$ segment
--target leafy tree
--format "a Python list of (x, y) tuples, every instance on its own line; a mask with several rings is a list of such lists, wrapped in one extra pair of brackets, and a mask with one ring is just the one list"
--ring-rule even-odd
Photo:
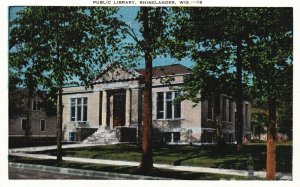
[[(90, 71), (90, 68), (101, 67), (102, 64), (107, 62), (108, 58), (117, 47), (117, 43), (121, 38), (119, 34), (120, 21), (113, 16), (117, 10), (116, 8), (102, 7), (95, 7), (91, 8), (81, 7), (26, 7), (18, 13), (18, 17), (14, 20), (10, 22), (10, 52), (11, 56), (10, 61), (14, 62), (16, 67), (23, 72), (26, 63), (36, 67), (32, 70), (25, 73), (25, 78), (30, 82), (31, 77), (34, 75), (33, 71), (38, 71), (41, 79), (38, 81), (40, 88), (45, 90), (49, 93), (54, 93), (58, 94), (57, 127), (57, 161), (62, 161), (62, 148), (61, 144), (62, 136), (62, 113), (63, 109), (62, 100), (62, 90), (64, 86), (76, 83), (89, 86), (94, 76), (94, 71)], [(23, 56), (21, 61), (17, 60)], [(79, 81), (71, 81), (75, 79)]]
[[(277, 109), (279, 104), (283, 102), (285, 98), (292, 98), (292, 76), (293, 72), (292, 65), (292, 11), (288, 9), (281, 9), (283, 10), (273, 12), (274, 27), (271, 27), (269, 36), (260, 38), (257, 42), (255, 46), (252, 47), (252, 53), (249, 53), (251, 59), (251, 63), (253, 75), (253, 79), (254, 91), (257, 96), (263, 98), (267, 101), (269, 121), (268, 130), (267, 157), (267, 179), (276, 179), (276, 135)], [(286, 18), (283, 28), (280, 31), (275, 28), (282, 25), (278, 20), (281, 16)]]
[[(22, 115), (26, 115), (25, 134), (26, 139), (31, 133), (31, 124), (32, 102), (32, 98), (38, 86), (38, 82), (42, 76), (42, 72), (40, 70), (40, 64), (34, 62), (37, 55), (35, 51), (29, 45), (35, 45), (33, 40), (28, 45), (23, 44), (24, 47), (22, 48), (19, 46), (14, 46), (14, 52), (10, 53), (9, 58), (9, 71), (10, 77), (9, 82), (10, 92), (15, 92), (10, 94), (16, 96), (16, 97), (11, 98), (10, 113), (12, 117), (17, 114), (12, 114), (15, 113)], [(23, 103), (23, 98), (26, 98), (26, 107), (13, 102)], [(16, 91), (18, 85), (22, 87), (27, 89), (25, 90)], [(21, 92), (20, 96), (14, 95), (18, 92)], [(14, 106), (21, 106), (18, 108), (14, 108)], [(32, 26), (27, 29), (34, 29)], [(12, 38), (9, 40), (13, 42)], [(21, 98), (15, 98), (17, 97)]]
[(138, 19), (141, 23), (141, 27), (140, 31), (142, 34), (143, 39), (139, 42), (141, 49), (144, 54), (145, 62), (145, 70), (144, 81), (145, 85), (144, 90), (144, 96), (143, 109), (144, 115), (143, 119), (142, 152), (142, 157), (140, 167), (142, 173), (148, 173), (153, 166), (152, 149), (151, 143), (152, 145), (152, 67), (153, 59), (157, 57), (165, 49), (162, 44), (167, 37), (165, 36), (166, 34), (165, 30), (166, 28), (165, 18), (167, 10), (166, 8), (159, 8), (141, 7), (138, 15)]
[[(142, 54), (143, 59), (145, 63), (144, 87), (143, 92), (144, 96), (143, 105), (143, 115), (142, 138), (141, 147), (142, 151), (142, 155), (141, 162), (139, 168), (142, 173), (147, 173), (151, 170), (153, 166), (152, 149), (152, 106), (152, 72), (153, 60), (158, 57), (167, 53), (169, 49), (170, 45), (168, 45), (170, 40), (167, 30), (169, 28), (170, 22), (169, 23), (170, 8), (162, 7), (140, 7), (136, 20), (140, 23), (140, 28), (139, 33), (132, 28), (127, 23), (123, 23), (124, 32), (133, 39), (134, 42), (126, 43), (127, 49), (131, 49), (136, 54)], [(128, 56), (138, 59), (140, 57), (132, 54)], [(132, 65), (138, 65), (137, 64), (130, 64)]]
[[(205, 84), (206, 80), (211, 81), (210, 77), (214, 77), (218, 79), (224, 79), (219, 83), (219, 87), (226, 92), (225, 84), (233, 85), (235, 89), (233, 93), (237, 100), (237, 111), (236, 134), (238, 146), (242, 143), (241, 139), (243, 119), (242, 108), (242, 100), (245, 95), (245, 87), (253, 84), (252, 94), (254, 97), (265, 101), (268, 107), (269, 117), (267, 155), (267, 179), (275, 179), (276, 170), (275, 153), (276, 146), (274, 142), (275, 136), (276, 109), (279, 103), (286, 98), (291, 98), (292, 82), (292, 10), (289, 8), (185, 8), (181, 9), (177, 9), (179, 16), (178, 27), (173, 33), (175, 37), (183, 43), (180, 52), (174, 52), (174, 54), (180, 57), (185, 55), (192, 57), (197, 63), (195, 69), (195, 76), (194, 84), (199, 83), (200, 85), (190, 91), (192, 84), (188, 84), (186, 89), (188, 98), (204, 96), (208, 94), (198, 94), (201, 89), (205, 90), (209, 93), (211, 88)], [(218, 92), (214, 87), (212, 90)]]
[(258, 136), (260, 141), (261, 138), (261, 134), (264, 134), (266, 132), (265, 128), (267, 128), (267, 124), (268, 120), (267, 116), (264, 112), (258, 111), (256, 112), (252, 112), (251, 116), (251, 120), (252, 132), (253, 136), (257, 137)]
[[(236, 138), (238, 147), (242, 144), (243, 128), (243, 107), (242, 102), (246, 95), (244, 90), (249, 82), (247, 75), (248, 71), (243, 71), (243, 59), (242, 54), (246, 47), (252, 39), (252, 35), (255, 31), (257, 25), (255, 18), (260, 10), (251, 8), (183, 8), (176, 11), (183, 12), (178, 22), (180, 26), (173, 32), (174, 36), (179, 40), (183, 41), (183, 52), (179, 52), (179, 56), (183, 54), (190, 56), (196, 63), (194, 70), (194, 80), (190, 81), (183, 89), (187, 98), (195, 98), (199, 101), (206, 98), (213, 93), (216, 95), (223, 94), (234, 95), (237, 102), (236, 123)], [(185, 53), (186, 49), (190, 52)], [(192, 87), (192, 84), (197, 86)]]

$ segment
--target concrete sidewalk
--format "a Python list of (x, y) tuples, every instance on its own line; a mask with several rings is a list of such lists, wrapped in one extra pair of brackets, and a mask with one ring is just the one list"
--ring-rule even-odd
[[(196, 167), (190, 166), (176, 166), (164, 164), (154, 164), (154, 167), (164, 169), (166, 169), (182, 171), (199, 172), (217, 174), (222, 174), (242, 176), (248, 176), (248, 171), (244, 170), (225, 169), (219, 168)], [(9, 151), (9, 154), (15, 156), (29, 157), (33, 158), (46, 159), (56, 159), (56, 156), (25, 153), (27, 152), (31, 152), (47, 150), (55, 149), (57, 146), (48, 146), (44, 147), (39, 147), (23, 148), (13, 149)], [(76, 157), (63, 157), (63, 160), (68, 161), (87, 163), (102, 164), (108, 165), (129, 166), (138, 166), (140, 162), (122, 161), (111, 160), (99, 159), (80, 158)], [(292, 175), (289, 173), (277, 173), (277, 178), (281, 180), (292, 180)], [(94, 146), (98, 145), (84, 144), (74, 144), (70, 145), (66, 145), (62, 148), (72, 148), (79, 147)], [(264, 178), (266, 175), (266, 171), (254, 171), (254, 176)]]

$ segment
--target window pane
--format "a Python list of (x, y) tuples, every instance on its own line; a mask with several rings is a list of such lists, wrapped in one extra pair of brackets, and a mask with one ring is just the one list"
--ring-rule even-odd
[(175, 102), (174, 109), (174, 118), (180, 118), (181, 116), (181, 102), (177, 102), (176, 104)]
[(71, 99), (71, 105), (75, 106), (73, 105), (75, 105), (75, 101), (77, 101), (75, 99)]
[(164, 103), (164, 98), (163, 100), (164, 96), (164, 95), (161, 91), (160, 93), (157, 93), (157, 119), (163, 119), (164, 115), (164, 107), (163, 109)]
[(36, 103), (35, 99), (34, 101), (33, 99), (33, 110), (37, 110)]
[(157, 94), (157, 101), (163, 101), (163, 95), (165, 95), (161, 92), (160, 92), (158, 93)]
[(75, 106), (71, 106), (71, 121), (75, 121)]
[(82, 102), (81, 98), (78, 98), (77, 101), (77, 105), (81, 105), (82, 103)]
[(39, 101), (37, 101), (36, 104), (37, 105), (36, 108), (38, 110), (40, 110), (41, 106), (41, 102)]
[(77, 106), (77, 120), (75, 121), (81, 121), (81, 106)]
[(225, 121), (226, 121), (226, 99), (227, 98), (223, 97), (222, 106), (222, 120)]
[(40, 121), (41, 125), (40, 123), (41, 127), (41, 131), (45, 131), (45, 120), (42, 120)]
[(179, 95), (180, 97), (180, 92), (175, 92), (174, 99), (173, 103), (174, 101), (174, 118), (180, 118), (181, 116), (181, 102), (175, 100)]
[(167, 100), (171, 100), (172, 98), (172, 92), (167, 92), (166, 94), (166, 98)]
[(229, 122), (232, 122), (232, 100), (229, 100)]
[(83, 106), (83, 121), (87, 121), (87, 106)]
[(26, 127), (27, 119), (22, 119), (21, 124), (22, 131), (25, 131), (26, 129)]
[(210, 100), (208, 100), (208, 119), (212, 119), (212, 101)]
[(166, 104), (166, 108), (167, 106), (166, 111), (166, 118), (168, 119), (172, 118), (172, 101), (167, 101)]
[(87, 98), (83, 98), (83, 104), (87, 104)]
[(44, 108), (45, 103), (41, 101), (40, 102), (40, 110), (43, 110)]

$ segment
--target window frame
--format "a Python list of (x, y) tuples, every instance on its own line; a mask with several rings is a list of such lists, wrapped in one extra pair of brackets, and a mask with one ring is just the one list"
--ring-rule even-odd
[(248, 126), (248, 118), (249, 108), (249, 104), (246, 102), (244, 106), (245, 106), (244, 115), (244, 123), (247, 128)]
[[(159, 120), (168, 120), (181, 119), (181, 106), (181, 102), (175, 104), (174, 101), (176, 97), (176, 93), (178, 93), (180, 96), (180, 92), (178, 91), (166, 91), (164, 92), (157, 92), (156, 107), (157, 107), (156, 114), (156, 119)], [(172, 105), (171, 103), (171, 117), (167, 116), (168, 109), (168, 105), (171, 101)], [(158, 107), (158, 103), (161, 102), (163, 102), (163, 110), (160, 109), (159, 111)], [(180, 117), (175, 117), (175, 114), (178, 114), (175, 110), (179, 110), (179, 116)], [(167, 94), (168, 94), (171, 93), (171, 98), (167, 98)], [(160, 94), (162, 94), (162, 99), (158, 99)], [(160, 114), (162, 113), (163, 115)], [(180, 107), (178, 107), (179, 105)], [(175, 106), (176, 105), (178, 106)]]
[[(40, 119), (40, 130), (41, 132), (45, 132), (46, 126), (46, 119)], [(42, 128), (42, 121), (44, 121), (44, 127), (42, 131)]]
[[(208, 99), (207, 102), (207, 120), (213, 121), (214, 119), (214, 103), (213, 99)], [(211, 114), (211, 118), (209, 118), (210, 115), (208, 114)]]
[(227, 99), (223, 94), (222, 99), (222, 122), (227, 122)]
[[(21, 118), (21, 131), (26, 131), (27, 118)], [(26, 120), (26, 123), (24, 125), (24, 130), (23, 127), (23, 120)]]
[(231, 99), (229, 99), (229, 106), (227, 107), (229, 107), (228, 111), (229, 115), (228, 118), (228, 122), (232, 123), (233, 121), (233, 100)]
[(42, 107), (43, 101), (39, 99), (33, 99), (32, 102), (32, 110), (35, 111), (40, 111), (44, 108)]
[[(76, 98), (70, 98), (70, 116), (69, 120), (72, 122), (87, 122), (88, 120), (88, 97), (80, 97)], [(79, 117), (78, 112), (79, 106), (80, 108), (80, 120), (78, 120)], [(73, 116), (72, 107), (74, 107), (74, 118)], [(72, 103), (72, 99), (73, 100), (75, 101), (73, 105)], [(84, 102), (85, 100), (86, 98), (86, 102)], [(80, 99), (80, 103), (79, 101)], [(84, 119), (85, 118), (87, 119)]]

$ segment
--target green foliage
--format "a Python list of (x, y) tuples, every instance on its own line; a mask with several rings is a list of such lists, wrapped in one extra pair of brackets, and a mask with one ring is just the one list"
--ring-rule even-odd
[[(291, 51), (292, 19), (292, 10), (287, 8), (208, 8), (174, 8), (174, 11), (178, 18), (176, 22), (178, 26), (170, 33), (176, 38), (180, 49), (171, 54), (176, 57), (181, 58), (187, 56), (192, 58), (196, 63), (193, 71), (193, 76), (187, 83), (183, 90), (189, 92), (187, 98), (198, 98), (201, 90), (201, 96), (205, 98), (212, 93), (222, 92), (232, 95), (236, 95), (235, 91), (236, 83), (235, 67), (237, 58), (237, 46), (240, 42), (243, 46), (241, 51), (243, 74), (243, 87), (246, 93), (239, 93), (245, 96), (250, 94), (249, 86), (254, 84), (258, 80), (265, 83), (268, 83), (265, 72), (272, 74), (271, 81), (276, 75), (264, 65), (260, 65), (262, 70), (262, 74), (252, 73), (257, 70), (258, 61), (254, 58), (268, 57), (264, 55), (268, 50), (270, 59), (267, 64), (271, 64), (278, 69), (282, 71), (281, 74), (291, 75), (291, 66), (287, 69), (282, 69), (282, 67), (288, 64), (286, 60), (291, 58), (291, 54), (287, 54), (286, 51)], [(260, 93), (265, 93), (265, 90), (260, 88), (261, 86), (265, 87), (265, 85), (255, 87), (257, 93), (251, 95), (254, 97), (259, 97)], [(280, 62), (272, 63), (281, 58)], [(251, 67), (248, 62), (253, 62)], [(286, 85), (291, 86), (286, 80)], [(274, 42), (272, 44), (267, 41)]]
[(268, 126), (268, 117), (264, 112), (260, 112), (260, 111), (258, 112), (252, 112), (251, 116), (251, 120), (252, 132), (254, 136), (259, 136), (260, 138), (260, 135), (266, 133), (266, 130)]
[[(14, 20), (10, 22), (10, 39), (9, 43), (10, 53), (10, 69), (15, 71), (22, 75), (29, 71), (32, 76), (37, 78), (33, 81), (39, 84), (38, 88), (46, 90), (49, 93), (56, 93), (58, 88), (62, 86), (78, 84), (89, 85), (95, 76), (96, 71), (89, 71), (93, 68), (99, 69), (105, 63), (109, 62), (109, 56), (118, 48), (117, 44), (120, 39), (120, 22), (117, 18), (113, 16), (117, 10), (116, 8), (110, 8), (96, 7), (92, 8), (80, 7), (25, 7), (22, 11), (18, 12), (18, 17)], [(27, 79), (23, 75), (22, 79)], [(79, 81), (74, 82), (74, 78)]]

